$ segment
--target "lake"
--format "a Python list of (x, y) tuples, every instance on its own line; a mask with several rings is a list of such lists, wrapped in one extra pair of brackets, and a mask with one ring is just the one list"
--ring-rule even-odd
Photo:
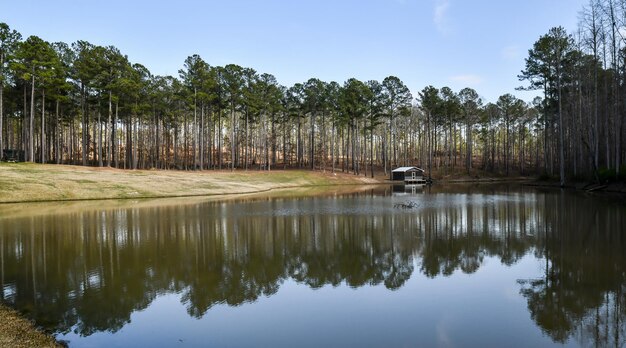
[(206, 199), (9, 205), (0, 206), (0, 299), (73, 347), (196, 347), (480, 347), (625, 346), (626, 339), (626, 202), (625, 198), (510, 185), (453, 185), (413, 188), (382, 186), (353, 193), (332, 192), (305, 197), (288, 193), (219, 201)]

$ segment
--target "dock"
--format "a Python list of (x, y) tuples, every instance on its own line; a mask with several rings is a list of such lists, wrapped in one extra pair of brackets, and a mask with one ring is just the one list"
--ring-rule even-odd
[(416, 184), (427, 184), (427, 180), (423, 177), (417, 177), (415, 178), (405, 178), (404, 180), (405, 184), (413, 185)]

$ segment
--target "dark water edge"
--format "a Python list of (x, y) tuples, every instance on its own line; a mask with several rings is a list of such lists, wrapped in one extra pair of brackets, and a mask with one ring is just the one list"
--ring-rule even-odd
[(313, 197), (253, 197), (239, 200), (192, 202), (187, 204), (83, 209), (12, 218), (0, 214), (1, 299), (73, 346), (183, 345), (190, 346), (310, 346), (588, 346), (621, 346), (626, 337), (624, 295), (626, 285), (624, 239), (626, 204), (618, 198), (507, 185), (470, 184), (414, 189), (379, 187), (364, 192)]

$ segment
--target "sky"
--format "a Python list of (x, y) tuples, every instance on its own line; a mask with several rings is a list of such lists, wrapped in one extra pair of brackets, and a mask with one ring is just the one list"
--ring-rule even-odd
[(417, 92), (430, 84), (438, 88), (448, 86), (457, 92), (466, 87), (474, 88), (486, 102), (495, 102), (500, 95), (511, 93), (529, 102), (534, 93), (515, 91), (517, 87), (525, 84), (516, 77), (524, 67), (524, 60), (535, 41), (552, 27), (562, 26), (570, 33), (576, 31), (579, 13), (588, 0), (230, 0), (178, 0), (174, 1), (114, 0), (101, 1), (71, 0), (0, 0), (0, 20), (26, 37), (36, 35), (49, 42), (86, 40), (94, 44), (115, 46), (134, 63), (141, 63), (154, 74), (177, 76), (186, 57), (197, 53), (210, 65), (236, 64), (274, 75), (281, 84), (288, 86), (315, 77), (327, 82), (334, 81), (341, 83), (350, 78), (381, 81), (391, 75), (399, 77), (417, 98)]

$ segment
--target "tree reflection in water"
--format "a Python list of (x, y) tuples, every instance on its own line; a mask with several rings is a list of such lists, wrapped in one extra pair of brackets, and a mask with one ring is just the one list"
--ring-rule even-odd
[[(626, 283), (623, 227), (626, 207), (613, 201), (572, 194), (490, 187), (402, 197), (376, 192), (366, 194), (298, 199), (269, 199), (146, 208), (113, 209), (0, 220), (1, 298), (30, 317), (47, 330), (64, 333), (74, 330), (84, 336), (101, 330), (115, 332), (125, 325), (134, 311), (145, 309), (159, 294), (179, 292), (190, 316), (200, 318), (216, 303), (236, 306), (275, 294), (285, 280), (294, 280), (312, 288), (345, 285), (355, 288), (381, 284), (391, 291), (402, 287), (416, 270), (431, 278), (447, 276), (459, 271), (469, 274), (476, 272), (487, 257), (498, 257), (505, 266), (512, 265), (529, 254), (545, 261), (545, 274), (541, 279), (520, 279), (521, 294), (527, 299), (530, 315), (540, 328), (556, 342), (564, 342), (572, 336), (584, 344), (619, 346), (624, 344), (626, 311), (624, 304), (624, 290)], [(421, 200), (417, 209), (393, 209), (394, 204), (403, 199)]]
[(537, 239), (536, 254), (545, 260), (544, 275), (541, 279), (519, 280), (522, 287), (521, 293), (527, 298), (529, 310), (534, 321), (556, 342), (564, 342), (574, 334), (582, 346), (623, 346), (626, 341), (626, 309), (624, 296), (626, 284), (626, 254), (624, 250), (624, 230), (626, 213), (623, 203), (615, 205), (606, 205), (590, 199), (578, 199), (569, 202), (564, 195), (543, 195), (543, 200), (546, 207), (556, 207), (545, 210), (546, 222), (540, 230), (540, 235)]

